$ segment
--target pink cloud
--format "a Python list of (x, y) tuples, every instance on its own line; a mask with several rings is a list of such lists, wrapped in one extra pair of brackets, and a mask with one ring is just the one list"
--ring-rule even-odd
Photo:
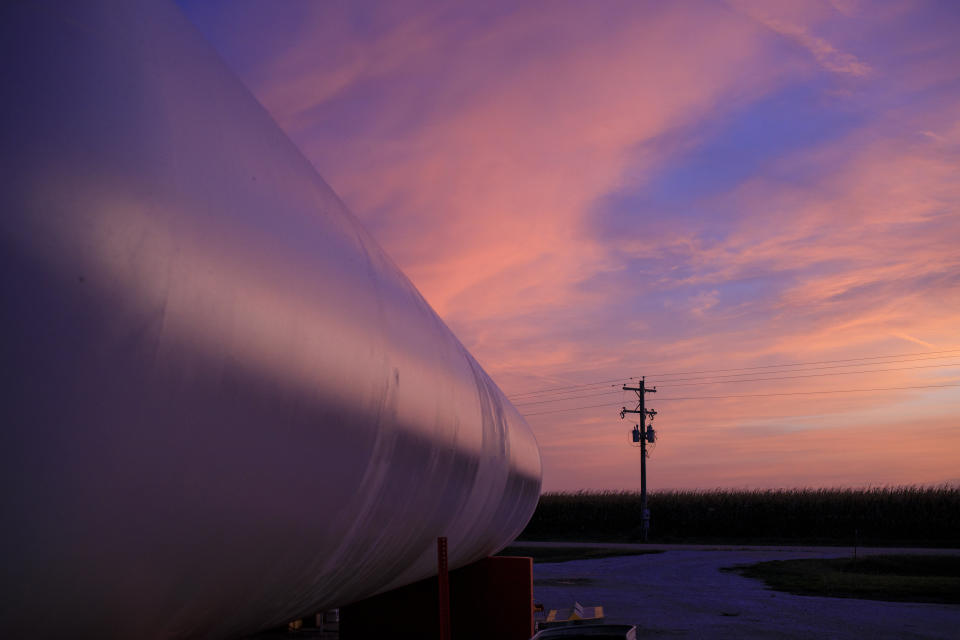
[[(916, 33), (904, 28), (914, 7), (835, 2), (632, 5), (601, 9), (582, 4), (473, 9), (398, 6), (367, 12), (317, 5), (304, 15), (299, 33), (244, 75), (256, 94), (507, 393), (658, 372), (847, 358), (960, 345), (960, 180), (960, 95), (953, 89), (960, 67), (948, 27)], [(655, 487), (937, 481), (958, 458), (960, 443), (950, 430), (959, 400), (955, 388), (878, 394), (662, 402), (663, 439), (655, 455)], [(687, 203), (690, 212), (637, 211), (636, 232), (613, 238), (598, 231), (597, 204), (618, 191), (652, 189), (670, 168), (693, 160), (734, 114), (796, 85), (816, 94), (819, 110), (850, 116), (841, 130), (823, 139), (785, 147), (746, 176)], [(556, 408), (611, 402), (611, 407), (530, 417), (543, 449), (547, 489), (635, 486), (637, 461), (616, 414), (618, 395), (556, 404)], [(750, 384), (757, 391), (916, 385), (957, 377), (951, 370), (913, 370)], [(743, 389), (741, 385), (703, 387), (696, 395)], [(736, 143), (720, 164), (741, 161)], [(897, 438), (909, 424), (915, 437), (908, 445)], [(871, 437), (881, 410), (887, 422)]]

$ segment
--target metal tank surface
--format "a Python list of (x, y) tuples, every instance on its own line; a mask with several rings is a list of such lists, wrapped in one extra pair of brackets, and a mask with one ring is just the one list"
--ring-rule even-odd
[(231, 638), (436, 575), (436, 536), (449, 537), (452, 568), (499, 551), (523, 529), (538, 500), (541, 470), (538, 446), (524, 420), (457, 339), (174, 5), (161, 2), (4, 2), (0, 11), (0, 64), (3, 90), (0, 204), (0, 319), (2, 354), (0, 637)]

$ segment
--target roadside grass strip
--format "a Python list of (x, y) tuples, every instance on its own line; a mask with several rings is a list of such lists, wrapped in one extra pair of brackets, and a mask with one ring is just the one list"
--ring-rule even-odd
[(960, 556), (916, 555), (879, 555), (860, 558), (804, 559), (771, 561), (725, 568), (746, 577), (763, 580), (769, 588), (797, 595), (821, 596), (891, 601), (960, 604)]

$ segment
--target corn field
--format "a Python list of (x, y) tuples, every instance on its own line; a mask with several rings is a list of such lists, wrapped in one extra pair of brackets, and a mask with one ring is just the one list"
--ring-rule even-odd
[[(899, 486), (862, 489), (804, 489), (659, 491), (648, 494), (648, 506), (651, 512), (650, 542), (754, 543), (786, 543), (881, 546), (899, 545), (960, 547), (960, 487)], [(640, 536), (640, 494), (636, 492), (583, 492), (548, 493), (541, 496), (539, 505), (519, 540), (635, 541)]]

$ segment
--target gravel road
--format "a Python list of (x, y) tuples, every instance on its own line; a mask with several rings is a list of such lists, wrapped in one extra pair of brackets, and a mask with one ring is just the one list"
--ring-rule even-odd
[[(960, 605), (901, 603), (792, 595), (768, 590), (762, 582), (719, 570), (724, 567), (780, 559), (850, 556), (851, 549), (826, 547), (689, 547), (678, 545), (641, 545), (642, 549), (665, 549), (663, 553), (534, 565), (535, 600), (548, 608), (568, 608), (575, 600), (584, 605), (602, 605), (609, 622), (637, 624), (639, 638), (816, 638), (858, 639), (872, 638), (960, 638)], [(958, 550), (860, 549), (861, 554), (901, 552), (916, 553), (958, 553)], [(544, 546), (572, 546), (566, 544)]]

